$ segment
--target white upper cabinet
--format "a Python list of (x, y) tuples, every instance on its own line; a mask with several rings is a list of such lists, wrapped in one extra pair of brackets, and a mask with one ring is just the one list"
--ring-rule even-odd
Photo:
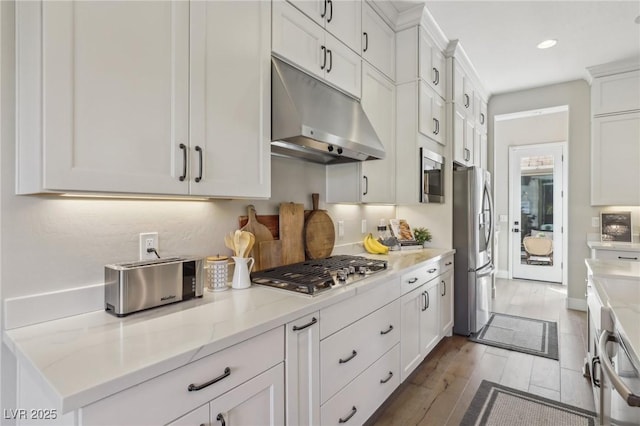
[(425, 82), (421, 80), (419, 91), (419, 117), (418, 121), (419, 127), (419, 131), (426, 136), (433, 139), (440, 144), (445, 145), (446, 141), (445, 137), (446, 133), (445, 120), (445, 101), (436, 93), (432, 87)]
[(396, 160), (395, 145), (396, 90), (394, 83), (369, 64), (364, 62), (362, 72), (362, 95), (361, 104), (374, 129), (384, 146), (386, 157), (380, 160), (372, 160), (363, 162), (331, 165), (327, 166), (327, 201), (331, 203), (346, 202), (395, 203), (395, 164)]
[(591, 164), (591, 205), (640, 205), (640, 111), (630, 113), (603, 116), (592, 118)]
[(344, 43), (355, 52), (360, 53), (361, 45), (361, 6), (362, 2), (359, 0), (289, 0), (289, 2)]
[(395, 80), (395, 33), (373, 9), (370, 5), (365, 2), (362, 6), (362, 57), (392, 80)]
[[(219, 3), (157, 2), (20, 2), (16, 4), (17, 70), (20, 77), (17, 88), (18, 127), (17, 150), (17, 193), (80, 191), (89, 192), (240, 197), (268, 197), (270, 193), (269, 121), (270, 113), (269, 4), (258, 2)], [(244, 167), (230, 167), (230, 156), (243, 161)]]
[(616, 62), (589, 67), (589, 71), (594, 78), (591, 89), (592, 130), (591, 135), (591, 205), (640, 205), (640, 189), (637, 184), (640, 180), (640, 100), (640, 63), (637, 58), (633, 58)]
[(597, 78), (593, 80), (591, 101), (592, 115), (597, 115), (623, 112), (627, 111), (640, 110), (640, 70), (636, 70)]
[(425, 81), (434, 89), (436, 93), (444, 99), (446, 95), (445, 89), (446, 77), (446, 61), (442, 52), (429, 37), (427, 33), (424, 29), (420, 28), (419, 35), (419, 74), (421, 79)]
[(271, 11), (270, 3), (261, 1), (221, 2), (191, 2), (191, 118), (190, 123), (191, 159), (190, 194), (199, 195), (268, 197), (270, 193), (270, 65), (270, 33)]
[(185, 174), (189, 138), (189, 4), (180, 2), (17, 2), (16, 7), (17, 73), (18, 141), (17, 152), (18, 166), (17, 193), (33, 193), (51, 191), (79, 191), (187, 194), (188, 179), (178, 179)]
[(439, 48), (424, 28), (417, 26), (400, 31), (396, 35), (397, 50), (396, 73), (396, 80), (398, 84), (414, 81), (419, 78), (430, 85), (439, 96), (445, 99), (447, 94), (446, 92), (448, 76), (447, 77), (446, 61), (443, 51)]
[[(350, 49), (338, 39), (326, 31), (290, 4), (284, 1), (273, 1), (272, 50), (280, 56), (288, 60), (308, 72), (326, 80), (340, 89), (358, 98), (361, 94), (361, 58), (358, 53)], [(311, 2), (301, 2), (306, 4)]]

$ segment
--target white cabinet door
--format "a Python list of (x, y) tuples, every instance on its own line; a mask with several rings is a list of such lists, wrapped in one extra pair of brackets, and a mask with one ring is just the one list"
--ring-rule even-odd
[(440, 323), (439, 304), (440, 298), (439, 287), (439, 280), (435, 281), (422, 287), (421, 297), (420, 318), (420, 334), (421, 356), (423, 360), (439, 341), (440, 333)]
[(454, 108), (453, 115), (454, 122), (453, 123), (453, 153), (454, 161), (463, 165), (470, 165), (469, 161), (471, 157), (470, 151), (467, 147), (467, 141), (465, 137), (466, 130), (466, 123), (465, 112), (452, 106)]
[[(17, 30), (20, 38), (18, 68), (22, 81), (18, 82), (19, 148), (17, 193), (25, 193), (52, 190), (185, 194), (188, 190), (188, 183), (179, 179), (185, 169), (180, 144), (188, 145), (189, 94), (189, 4), (184, 2), (29, 2), (25, 5), (19, 4)], [(21, 98), (21, 89), (28, 87), (28, 94), (41, 88), (42, 92), (31, 99)], [(30, 150), (37, 155), (30, 159), (25, 156)], [(35, 171), (33, 162), (42, 162)], [(31, 113), (23, 116), (28, 109)]]
[(591, 158), (592, 163), (591, 184), (591, 205), (640, 205), (640, 189), (638, 185), (640, 181), (640, 169), (638, 165), (640, 161), (640, 112), (598, 117), (593, 118), (592, 125)]
[(213, 400), (210, 404), (211, 424), (248, 425), (261, 425), (278, 426), (284, 424), (284, 368), (282, 362), (274, 367)]
[(441, 144), (445, 145), (446, 124), (445, 119), (445, 103), (439, 95), (426, 82), (421, 81), (419, 87), (419, 116), (418, 120), (419, 126), (419, 132)]
[(332, 0), (328, 2), (328, 9), (325, 18), (325, 29), (328, 31), (359, 55), (361, 51), (361, 43), (362, 37), (361, 0)]
[(395, 33), (379, 16), (367, 2), (362, 3), (362, 57), (392, 80), (395, 80)]
[(476, 144), (474, 140), (475, 136), (475, 125), (474, 121), (467, 118), (465, 118), (464, 144), (466, 165), (472, 166), (476, 164), (476, 154), (475, 152)]
[(286, 390), (286, 424), (294, 426), (299, 425), (315, 425), (320, 423), (320, 380), (319, 357), (320, 344), (318, 315), (320, 313), (316, 312), (286, 324), (286, 343), (285, 358), (286, 370), (285, 374)]
[(396, 98), (395, 85), (380, 73), (365, 63), (363, 67), (362, 94), (361, 104), (374, 129), (384, 146), (386, 157), (382, 160), (367, 161), (361, 164), (363, 178), (361, 182), (364, 186), (361, 201), (377, 203), (395, 203), (395, 190), (396, 186), (395, 173), (396, 158), (395, 153), (395, 132)]
[(439, 307), (440, 311), (440, 337), (448, 336), (452, 336), (453, 320), (453, 295), (454, 291), (453, 272), (449, 271), (439, 277), (440, 283), (439, 285), (440, 297)]
[(424, 289), (420, 287), (400, 297), (401, 299), (401, 381), (404, 381), (422, 361), (421, 348), (420, 328), (421, 322), (421, 308), (423, 300), (422, 293)]
[(485, 135), (487, 132), (487, 103), (483, 99), (476, 95), (476, 125), (480, 125), (479, 126), (481, 130)]
[[(324, 49), (325, 31), (310, 19), (286, 2), (279, 0), (273, 2), (272, 29), (272, 51), (291, 61), (308, 72), (324, 79), (325, 56)], [(312, 4), (316, 2), (300, 2)]]
[(419, 72), (420, 78), (431, 86), (440, 97), (445, 98), (446, 74), (446, 61), (444, 56), (437, 46), (432, 41), (424, 29), (420, 26), (419, 33)]
[(595, 78), (592, 87), (592, 98), (591, 102), (592, 110), (592, 115), (596, 115), (622, 112), (636, 110), (640, 109), (640, 70), (637, 70), (603, 77)]
[(271, 10), (269, 2), (255, 1), (238, 2), (195, 2), (191, 4), (191, 97), (190, 120), (191, 158), (190, 193), (197, 195), (239, 197), (270, 197), (270, 48)]
[(326, 34), (325, 44), (327, 57), (324, 77), (327, 81), (358, 98), (361, 96), (361, 72), (362, 62), (361, 57), (330, 34)]
[(272, 51), (287, 59), (299, 67), (316, 76), (324, 79), (347, 93), (359, 98), (361, 93), (361, 58), (359, 54), (349, 48), (291, 5), (283, 1), (273, 1)]

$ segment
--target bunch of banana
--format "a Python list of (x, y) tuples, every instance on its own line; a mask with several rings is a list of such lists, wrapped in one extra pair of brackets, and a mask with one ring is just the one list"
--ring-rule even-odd
[(364, 239), (363, 244), (368, 253), (375, 254), (387, 254), (390, 248), (380, 243), (377, 239), (376, 240), (370, 232)]

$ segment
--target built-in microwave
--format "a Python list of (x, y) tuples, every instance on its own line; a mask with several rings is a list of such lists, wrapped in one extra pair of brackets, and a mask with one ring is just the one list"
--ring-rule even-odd
[(424, 148), (420, 148), (421, 169), (420, 186), (420, 202), (425, 203), (444, 203), (444, 158), (441, 156)]

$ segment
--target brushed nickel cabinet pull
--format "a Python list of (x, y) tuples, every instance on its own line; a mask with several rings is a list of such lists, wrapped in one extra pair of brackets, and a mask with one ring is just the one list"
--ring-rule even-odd
[(365, 40), (365, 45), (363, 49), (363, 52), (366, 52), (368, 49), (368, 34), (367, 32), (363, 32), (363, 33)]
[(408, 283), (411, 284), (412, 284), (418, 281), (418, 278), (416, 277), (413, 278), (408, 280)]
[(210, 381), (200, 385), (192, 384), (191, 383), (188, 387), (188, 391), (198, 391), (218, 382), (224, 379), (229, 376), (230, 376), (231, 371), (229, 367), (226, 367), (223, 374), (215, 378)]
[(427, 271), (427, 272), (431, 274), (437, 271), (437, 268), (432, 268)]
[(446, 294), (446, 283), (443, 279), (443, 281), (441, 281), (443, 285), (443, 294), (442, 292), (441, 296), (445, 296)]

